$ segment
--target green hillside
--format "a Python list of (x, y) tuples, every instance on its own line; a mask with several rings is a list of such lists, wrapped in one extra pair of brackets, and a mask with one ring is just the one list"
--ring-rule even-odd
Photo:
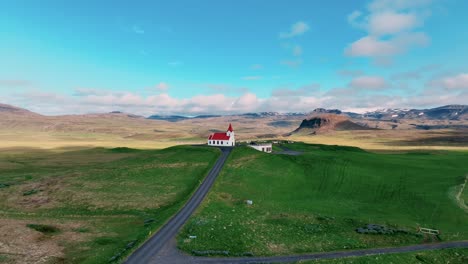
[(378, 255), (359, 257), (354, 257), (338, 259), (321, 260), (319, 261), (316, 260), (297, 262), (303, 264), (366, 264), (370, 263), (389, 264), (403, 263), (406, 264), (418, 264), (425, 263), (438, 264), (442, 263), (459, 264), (464, 264), (468, 262), (468, 249), (445, 249), (443, 250), (434, 250), (428, 251), (407, 253), (391, 254)]
[[(226, 254), (220, 251), (228, 251), (230, 255), (278, 255), (299, 253), (405, 245), (439, 240), (434, 237), (426, 237), (416, 234), (418, 226), (441, 229), (440, 240), (459, 240), (468, 238), (468, 214), (456, 203), (455, 194), (468, 172), (468, 153), (454, 152), (393, 154), (381, 154), (369, 153), (357, 148), (319, 145), (289, 144), (290, 148), (303, 151), (303, 155), (292, 156), (265, 154), (245, 147), (239, 147), (234, 150), (213, 189), (195, 216), (190, 219), (179, 236), (178, 244), (181, 249), (193, 254)], [(361, 234), (356, 232), (356, 228), (365, 228), (369, 224), (385, 226), (384, 234)], [(252, 200), (254, 205), (247, 205), (245, 200)], [(189, 235), (197, 236), (189, 240)]]

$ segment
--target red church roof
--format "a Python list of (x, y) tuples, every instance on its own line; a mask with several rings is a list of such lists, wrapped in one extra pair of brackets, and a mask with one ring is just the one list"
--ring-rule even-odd
[[(229, 140), (230, 138), (231, 137), (227, 135), (227, 132), (225, 133), (214, 133), (209, 136), (208, 140)], [(227, 131), (231, 132), (233, 132), (233, 129), (231, 124), (230, 123)]]
[(231, 137), (226, 135), (228, 134), (224, 133), (213, 133), (213, 134), (209, 136), (209, 140), (229, 140), (230, 138)]

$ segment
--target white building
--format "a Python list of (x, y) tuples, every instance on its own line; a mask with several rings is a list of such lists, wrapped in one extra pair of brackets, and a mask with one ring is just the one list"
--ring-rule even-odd
[(252, 143), (248, 145), (250, 147), (262, 152), (271, 153), (272, 151), (272, 143), (260, 143), (260, 144), (252, 142)]
[(230, 147), (235, 146), (235, 134), (234, 132), (231, 124), (229, 124), (229, 126), (228, 130), (224, 133), (214, 133), (209, 136), (208, 141), (208, 145), (213, 146), (228, 146)]

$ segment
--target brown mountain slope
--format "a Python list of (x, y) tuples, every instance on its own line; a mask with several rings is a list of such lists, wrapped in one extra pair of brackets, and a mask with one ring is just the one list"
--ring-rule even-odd
[[(292, 117), (268, 116), (254, 119), (242, 115), (236, 116), (224, 116), (195, 119), (188, 119), (178, 122), (170, 122), (163, 120), (153, 120), (138, 116), (119, 112), (96, 114), (49, 116), (37, 114), (24, 109), (6, 105), (2, 105), (2, 110), (0, 114), (0, 138), (3, 134), (3, 141), (17, 141), (23, 145), (27, 142), (37, 141), (39, 146), (41, 141), (78, 141), (83, 143), (92, 142), (89, 144), (111, 141), (117, 144), (126, 144), (134, 141), (149, 142), (149, 147), (154, 142), (174, 142), (173, 144), (188, 142), (203, 142), (214, 131), (224, 131), (231, 122), (237, 134), (236, 138), (240, 140), (260, 138), (273, 138), (291, 131), (299, 125), (303, 117)], [(276, 122), (281, 122), (282, 126), (276, 126)]]
[[(417, 140), (445, 136), (452, 136), (446, 126), (466, 126), (461, 120), (420, 121), (411, 119), (389, 120), (361, 119), (351, 119), (344, 115), (324, 114), (308, 116), (304, 114), (285, 115), (272, 113), (249, 114), (200, 118), (187, 118), (178, 122), (170, 122), (163, 120), (151, 120), (136, 116), (118, 112), (97, 114), (50, 116), (40, 115), (24, 109), (0, 103), (0, 149), (11, 148), (48, 148), (100, 146), (107, 147), (159, 148), (182, 144), (205, 143), (208, 135), (215, 131), (225, 131), (230, 122), (234, 126), (237, 141), (258, 140), (278, 138), (285, 139), (284, 135), (291, 135), (291, 131), (295, 130), (294, 135), (288, 139), (314, 143), (336, 144), (360, 146), (366, 148), (383, 149), (396, 147), (389, 144), (397, 140)], [(440, 148), (445, 148), (446, 143), (436, 143), (441, 144)], [(419, 146), (428, 143), (418, 141)], [(369, 130), (370, 126), (379, 130)], [(466, 135), (465, 129), (460, 135)], [(376, 137), (380, 138), (377, 145)], [(309, 136), (315, 134), (319, 136)]]
[(0, 102), (0, 115), (4, 116), (7, 115), (27, 115), (40, 116), (39, 114), (31, 112), (31, 111), (21, 108), (6, 104), (1, 104)]
[(341, 115), (329, 114), (320, 114), (322, 115), (317, 115), (309, 119), (304, 119), (301, 124), (293, 133), (296, 134), (310, 134), (325, 133), (333, 131), (354, 130), (370, 130), (374, 129), (354, 122), (350, 120), (346, 117)]

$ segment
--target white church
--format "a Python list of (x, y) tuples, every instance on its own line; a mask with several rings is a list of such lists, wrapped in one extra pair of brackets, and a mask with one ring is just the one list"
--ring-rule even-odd
[(208, 145), (213, 146), (231, 146), (229, 147), (235, 146), (235, 134), (234, 132), (231, 124), (229, 124), (228, 130), (224, 133), (214, 133), (209, 136), (208, 141)]

